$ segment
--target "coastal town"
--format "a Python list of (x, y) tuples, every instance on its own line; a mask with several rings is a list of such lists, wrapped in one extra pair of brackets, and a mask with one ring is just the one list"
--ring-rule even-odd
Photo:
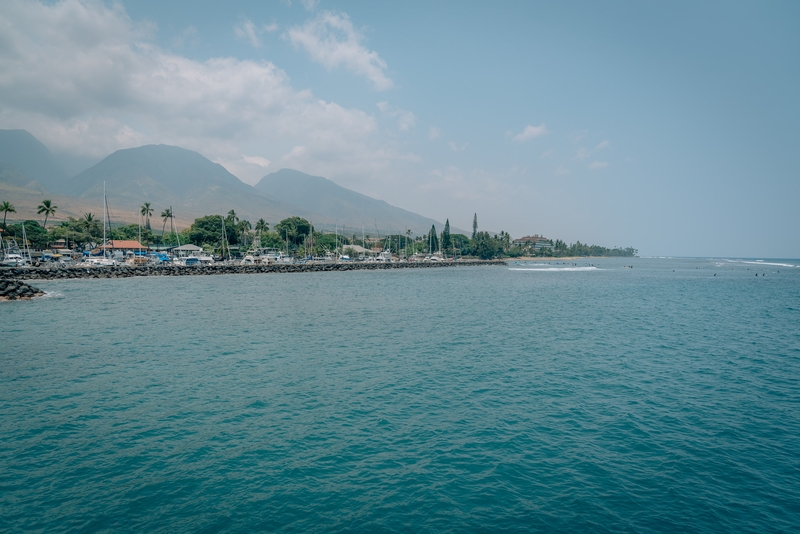
[(571, 245), (536, 234), (515, 239), (503, 231), (495, 235), (478, 230), (477, 213), (473, 218), (472, 236), (451, 232), (449, 219), (440, 233), (433, 224), (428, 234), (416, 235), (407, 229), (404, 233), (381, 233), (377, 227), (369, 234), (362, 228), (337, 227), (332, 230), (319, 230), (309, 221), (301, 217), (288, 217), (271, 226), (262, 217), (254, 224), (239, 218), (233, 209), (225, 215), (210, 215), (198, 218), (186, 228), (179, 229), (172, 208), (163, 210), (160, 231), (151, 219), (154, 210), (149, 203), (142, 204), (137, 224), (111, 224), (105, 208), (101, 219), (88, 212), (80, 219), (71, 218), (53, 223), (58, 208), (49, 200), (43, 200), (37, 212), (45, 217), (40, 221), (33, 219), (8, 221), (7, 216), (16, 212), (12, 202), (1, 202), (0, 208), (3, 212), (1, 267), (47, 266), (84, 267), (162, 265), (194, 266), (220, 264), (227, 265), (262, 265), (351, 262), (356, 263), (425, 263), (512, 258), (548, 258), (590, 256), (634, 256), (635, 249), (610, 249), (576, 243)]

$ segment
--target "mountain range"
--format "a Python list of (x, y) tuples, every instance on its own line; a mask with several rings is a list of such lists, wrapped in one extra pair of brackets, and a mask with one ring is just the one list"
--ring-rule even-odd
[(46, 197), (59, 207), (55, 220), (68, 216), (81, 217), (85, 212), (101, 213), (104, 187), (113, 222), (137, 222), (140, 205), (149, 201), (156, 211), (154, 218), (164, 209), (171, 206), (179, 223), (188, 224), (196, 217), (213, 214), (225, 214), (232, 209), (239, 217), (254, 222), (261, 218), (272, 224), (290, 216), (300, 216), (312, 221), (317, 228), (349, 227), (400, 233), (409, 228), (415, 234), (426, 233), (433, 224), (440, 230), (442, 223), (345, 188), (325, 178), (290, 169), (283, 169), (264, 176), (256, 186), (245, 184), (222, 166), (191, 150), (167, 145), (149, 145), (116, 151), (98, 163), (72, 177), (45, 146), (25, 130), (0, 130), (0, 201), (8, 200), (17, 208), (16, 217), (34, 218), (37, 204)]

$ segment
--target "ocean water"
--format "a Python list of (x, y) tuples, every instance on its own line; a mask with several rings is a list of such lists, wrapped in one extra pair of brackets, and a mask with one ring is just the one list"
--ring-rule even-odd
[(800, 522), (800, 260), (636, 259), (592, 259), (548, 265), (512, 262), (506, 267), (36, 282), (49, 296), (32, 301), (0, 303), (0, 531), (83, 532), (238, 532), (242, 531), (491, 532), (797, 532)]

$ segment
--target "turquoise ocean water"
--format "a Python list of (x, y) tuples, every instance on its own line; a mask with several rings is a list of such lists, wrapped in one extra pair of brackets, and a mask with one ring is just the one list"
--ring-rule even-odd
[(787, 532), (800, 530), (800, 269), (797, 261), (748, 262), (698, 259), (600, 259), (565, 264), (364, 272), (37, 282), (50, 296), (29, 302), (0, 303), (0, 531), (146, 532), (329, 531), (410, 532), (486, 531), (643, 532)]

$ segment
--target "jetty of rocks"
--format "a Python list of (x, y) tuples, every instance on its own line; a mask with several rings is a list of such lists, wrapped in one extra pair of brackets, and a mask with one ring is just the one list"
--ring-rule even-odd
[(29, 300), (34, 297), (43, 295), (44, 292), (19, 280), (0, 279), (0, 301), (13, 300)]
[(191, 266), (171, 265), (122, 266), (102, 267), (24, 267), (0, 268), (0, 278), (11, 280), (51, 280), (85, 278), (122, 278), (148, 276), (183, 276), (241, 274), (276, 273), (338, 272), (364, 270), (439, 268), (474, 266), (506, 265), (506, 261), (496, 260), (468, 260), (466, 261), (443, 262), (349, 263), (321, 263), (254, 265), (228, 265), (218, 264)]

